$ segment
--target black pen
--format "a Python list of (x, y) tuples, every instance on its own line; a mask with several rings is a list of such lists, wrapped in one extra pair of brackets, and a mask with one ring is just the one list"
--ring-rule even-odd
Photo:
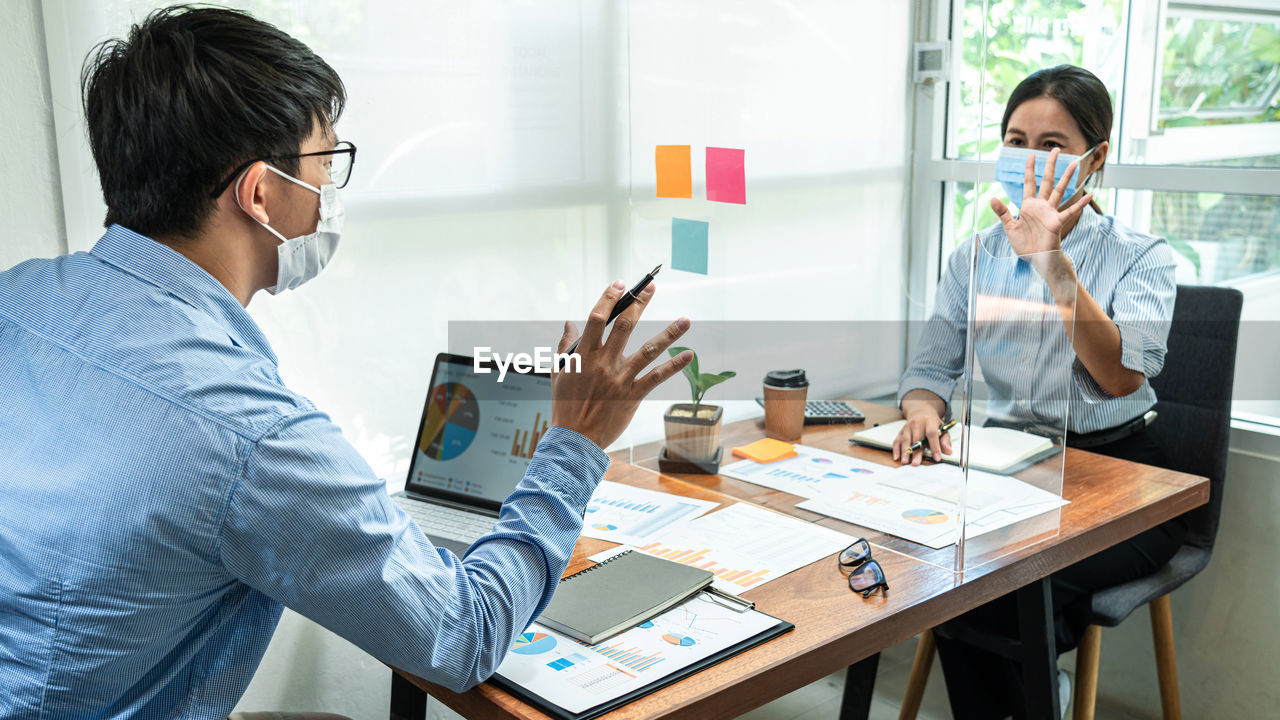
[[(639, 293), (643, 291), (653, 280), (658, 273), (662, 265), (660, 264), (652, 270), (633, 288), (616, 302), (605, 324), (606, 328), (637, 299)], [(581, 339), (580, 336), (569, 348), (566, 354), (571, 354), (575, 353)]]
[[(957, 420), (954, 419), (939, 427), (939, 435), (945, 434), (957, 424)], [(924, 444), (924, 439), (920, 439), (911, 445), (908, 450), (910, 452), (921, 450)]]

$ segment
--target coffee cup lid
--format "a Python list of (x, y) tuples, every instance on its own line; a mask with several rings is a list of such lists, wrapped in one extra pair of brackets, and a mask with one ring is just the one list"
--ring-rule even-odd
[(794, 369), (792, 370), (782, 370), (768, 371), (764, 379), (765, 386), (784, 388), (801, 388), (809, 386), (804, 369)]

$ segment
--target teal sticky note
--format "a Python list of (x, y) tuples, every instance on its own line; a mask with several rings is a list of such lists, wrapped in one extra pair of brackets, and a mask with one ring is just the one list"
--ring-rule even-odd
[(709, 222), (677, 218), (672, 218), (672, 265), (673, 269), (707, 275), (708, 270), (708, 254)]

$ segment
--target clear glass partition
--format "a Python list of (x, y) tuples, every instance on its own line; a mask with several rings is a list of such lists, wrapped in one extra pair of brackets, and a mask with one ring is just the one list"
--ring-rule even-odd
[[(709, 389), (702, 403), (721, 408), (718, 475), (671, 471), (681, 429), (665, 418), (671, 406), (692, 401), (687, 380), (675, 378), (655, 393), (633, 420), (623, 457), (658, 473), (663, 466), (676, 477), (864, 538), (879, 546), (953, 568), (955, 541), (937, 542), (938, 528), (904, 512), (918, 510), (905, 491), (877, 482), (900, 474), (887, 450), (849, 444), (854, 433), (900, 419), (893, 398), (905, 363), (912, 305), (907, 296), (909, 257), (903, 250), (910, 216), (905, 201), (910, 120), (906, 103), (911, 5), (891, 3), (877, 9), (877, 33), (865, 33), (865, 8), (844, 2), (724, 4), (632, 1), (628, 21), (631, 210), (627, 246), (619, 274), (629, 282), (659, 262), (664, 264), (648, 319), (690, 316), (694, 326), (679, 344), (697, 351), (700, 373), (735, 372), (736, 376)], [(749, 467), (730, 451), (767, 437), (761, 403), (767, 371), (804, 368), (808, 400), (854, 399), (868, 422), (806, 427), (796, 458)], [(635, 330), (633, 346), (662, 327), (656, 322)]]
[[(713, 5), (645, 1), (627, 5), (630, 212), (612, 269), (629, 283), (660, 262), (659, 294), (630, 341), (633, 349), (663, 326), (657, 319), (688, 315), (695, 325), (679, 344), (697, 351), (700, 373), (736, 372), (736, 376), (708, 390), (703, 402), (720, 408), (720, 435), (679, 472), (679, 455), (663, 448), (683, 431), (667, 428), (670, 406), (692, 400), (687, 381), (673, 378), (641, 407), (614, 457), (675, 476), (867, 538), (875, 546), (960, 572), (1057, 533), (1071, 383), (1071, 297), (1054, 298), (1034, 267), (1050, 258), (1018, 258), (1005, 241), (972, 244), (963, 284), (971, 293), (961, 314), (938, 318), (932, 293), (909, 292), (907, 255), (900, 251), (906, 233), (905, 114), (895, 45), (911, 35), (907, 11), (890, 12), (884, 32), (853, 46), (838, 39), (858, 29), (857, 11), (844, 3), (822, 2), (795, 9), (762, 2), (737, 3), (731, 13)], [(955, 444), (952, 462), (900, 468), (882, 446), (901, 417), (895, 396), (913, 334), (928, 334), (939, 326), (960, 338), (952, 358), (949, 415), (973, 423), (950, 431)], [(797, 447), (798, 457), (767, 464), (745, 464), (730, 451), (765, 437), (761, 383), (767, 370), (805, 368), (809, 400), (853, 398), (868, 420), (838, 433), (812, 426)], [(997, 153), (1001, 98), (989, 97), (984, 64), (974, 88), (978, 159)], [(1029, 452), (1020, 462), (991, 464), (1013, 453), (1010, 444)], [(978, 212), (959, 232), (978, 238)], [(849, 437), (873, 430), (871, 441), (851, 446)], [(976, 169), (968, 180), (975, 187), (988, 188)]]
[[(906, 77), (911, 7), (894, 3), (881, 12), (882, 32), (864, 38), (865, 8), (833, 0), (792, 5), (769, 2), (691, 3), (674, 0), (637, 0), (627, 4), (628, 126), (624, 184), (630, 189), (628, 215), (609, 271), (630, 283), (661, 262), (657, 294), (645, 317), (656, 324), (637, 329), (632, 340), (646, 339), (666, 321), (682, 315), (693, 319), (693, 328), (680, 344), (697, 352), (701, 372), (734, 371), (737, 376), (709, 390), (702, 402), (723, 408), (723, 424), (761, 416), (761, 382), (767, 370), (804, 367), (809, 377), (809, 398), (866, 397), (891, 391), (902, 365), (905, 207), (908, 129)], [(658, 390), (638, 412), (629, 432), (637, 461), (657, 460), (667, 406), (692, 400), (689, 385), (677, 377)]]
[[(958, 572), (984, 564), (1058, 534), (1063, 494), (1064, 445), (1078, 380), (1073, 362), (1074, 283), (1052, 290), (1043, 278), (1068, 260), (1062, 251), (1018, 257), (1002, 234), (961, 247), (969, 277), (963, 296), (964, 313), (955, 317), (935, 313), (923, 328), (928, 353), (950, 344), (961, 367), (949, 413), (959, 424), (950, 431), (953, 444), (945, 462), (926, 462), (919, 467), (895, 463), (885, 446), (892, 443), (901, 416), (891, 403), (855, 402), (867, 419), (835, 434), (825, 426), (809, 426), (796, 446), (798, 456), (760, 464), (730, 456), (730, 450), (767, 437), (757, 404), (753, 421), (733, 424), (726, 410), (716, 458), (694, 458), (692, 467), (680, 467), (662, 438), (649, 437), (629, 442), (620, 459), (864, 537), (875, 546)], [(903, 322), (743, 322), (698, 322), (682, 343), (699, 349), (703, 373), (717, 373), (727, 366), (739, 369), (739, 376), (721, 386), (724, 407), (761, 393), (761, 380), (768, 370), (804, 365), (814, 377), (844, 374), (852, 378), (879, 375), (900, 366)], [(657, 393), (660, 405), (687, 402), (687, 383), (677, 378)], [(647, 323), (636, 330), (632, 345), (660, 329), (660, 323)], [(722, 358), (714, 367), (705, 359)]]
[(956, 551), (957, 569), (970, 569), (1053, 536), (1059, 531), (1063, 489), (1064, 451), (1076, 382), (1073, 351), (1075, 283), (1062, 278), (1061, 270), (1071, 262), (1063, 250), (1019, 256), (1002, 233), (986, 233), (975, 238), (970, 293), (969, 344), (966, 350), (966, 367), (959, 454), (964, 484), (958, 504), (965, 526)]

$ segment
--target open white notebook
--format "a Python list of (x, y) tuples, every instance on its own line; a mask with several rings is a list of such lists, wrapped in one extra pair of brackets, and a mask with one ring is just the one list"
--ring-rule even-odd
[[(970, 466), (975, 469), (1001, 474), (1010, 474), (1052, 455), (1060, 450), (1049, 438), (1012, 429), (995, 427), (971, 427), (970, 434), (972, 446), (970, 457)], [(902, 420), (877, 426), (854, 434), (849, 440), (861, 444), (891, 450), (895, 439), (906, 420)], [(940, 458), (944, 462), (960, 464), (961, 434), (958, 426), (950, 431), (953, 452)], [(933, 457), (926, 445), (925, 457)]]

